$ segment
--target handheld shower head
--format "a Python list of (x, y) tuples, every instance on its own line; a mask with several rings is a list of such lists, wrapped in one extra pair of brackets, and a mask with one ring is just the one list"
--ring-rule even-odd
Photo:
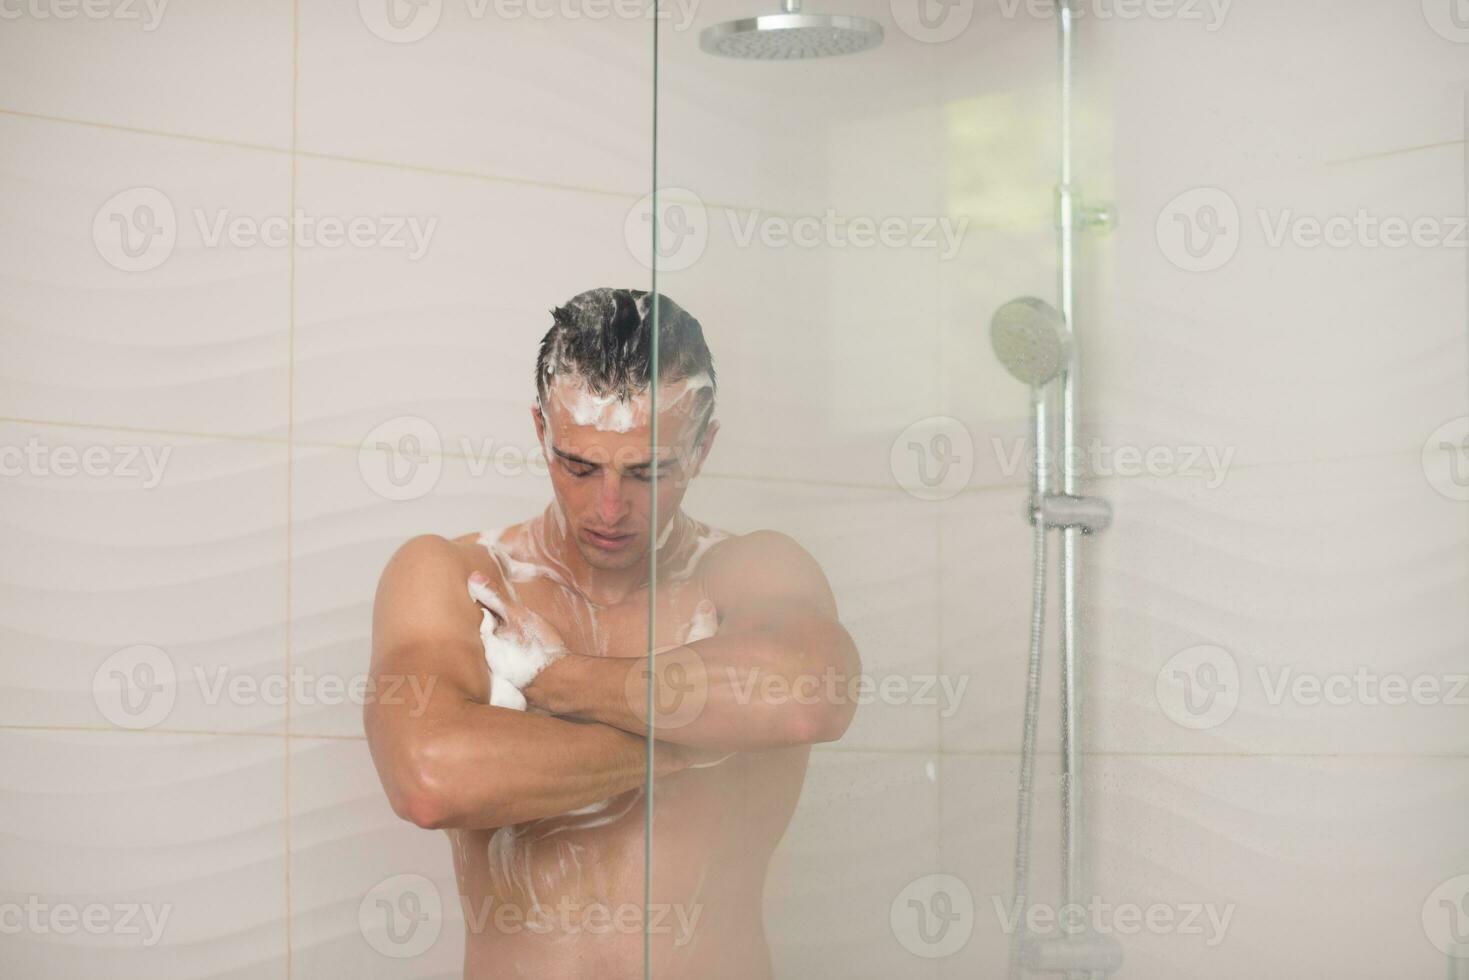
[(746, 60), (781, 60), (814, 58), (859, 52), (880, 45), (884, 38), (883, 28), (877, 21), (857, 16), (801, 14), (801, 0), (783, 0), (781, 13), (742, 19), (714, 25), (701, 32), (700, 43), (703, 50), (712, 54)]
[(1033, 387), (1043, 386), (1053, 379), (1066, 367), (1069, 360), (1071, 343), (1070, 332), (1061, 314), (1052, 305), (1033, 297), (1023, 297), (1003, 304), (992, 317), (990, 330), (992, 346), (999, 361), (1017, 379)]

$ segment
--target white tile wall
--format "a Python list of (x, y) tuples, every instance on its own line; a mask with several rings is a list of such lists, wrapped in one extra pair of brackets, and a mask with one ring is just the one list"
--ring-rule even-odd
[(648, 192), (650, 178), (652, 22), (591, 16), (533, 16), (531, 11), (580, 11), (582, 4), (522, 4), (446, 2), (399, 10), (401, 31), (378, 19), (385, 5), (302, 5), (299, 14), (299, 146), (305, 151), (377, 160), (638, 195)]
[(8, 6), (0, 36), (0, 64), (5, 64), (5, 110), (112, 126), (183, 134), (192, 137), (286, 148), (291, 145), (293, 5), (289, 0), (224, 0), (200, 5), (155, 0), (145, 3), (31, 3)]
[[(282, 434), (288, 419), (290, 254), (288, 248), (233, 244), (220, 224), (283, 217), (290, 212), (290, 160), (286, 154), (13, 116), (0, 116), (0, 263), (7, 299), (0, 344), (0, 410), (4, 416), (224, 434)], [(124, 247), (124, 234), (139, 260), (135, 269)]]
[(772, 867), (766, 902), (767, 931), (778, 977), (836, 976), (858, 978), (902, 976), (937, 977), (937, 961), (920, 959), (903, 946), (892, 923), (894, 903), (911, 882), (941, 870), (937, 845), (939, 787), (936, 758), (922, 754), (827, 751), (816, 749), (800, 805)]
[(405, 414), (421, 416), (437, 427), (445, 444), (455, 445), (463, 435), (534, 446), (529, 410), (534, 399), (533, 362), (552, 307), (592, 285), (623, 284), (646, 289), (652, 275), (631, 254), (622, 229), (634, 198), (417, 172), (397, 168), (307, 159), (299, 164), (297, 201), (306, 212), (326, 216), (389, 215), (419, 222), (422, 246), (302, 250), (296, 265), (296, 432), (298, 439), (356, 445), (381, 422)]
[(0, 715), (6, 725), (150, 728), (207, 731), (283, 731), (286, 706), (267, 681), (282, 678), (286, 659), (287, 572), (286, 563), (287, 453), (279, 444), (51, 424), (3, 422), (0, 427), (8, 467), (20, 468), (22, 451), (35, 462), (0, 482), (0, 506), (6, 539), (0, 562), (5, 614), (0, 630)]
[(194, 736), (115, 732), (71, 733), (0, 731), (0, 791), (7, 820), (0, 842), (6, 874), (2, 898), (8, 910), (23, 908), (28, 922), (43, 924), (12, 933), (18, 912), (10, 911), (3, 956), (8, 976), (286, 977), (287, 876), (284, 744), (278, 738)]
[[(370, 758), (360, 740), (294, 739), (291, 746), (292, 902), (293, 929), (291, 937), (293, 974), (308, 976), (348, 974), (378, 977), (452, 977), (461, 975), (465, 933), (447, 837), (440, 833), (425, 833), (398, 819), (387, 805)], [(426, 917), (411, 925), (404, 921), (388, 923), (385, 917), (413, 907)]]
[[(454, 894), (446, 846), (390, 814), (361, 739), (359, 705), (209, 693), (208, 683), (359, 675), (366, 665), (371, 590), (386, 555), (414, 532), (459, 533), (524, 518), (546, 499), (544, 479), (485, 471), (464, 453), (530, 445), (530, 363), (550, 306), (591, 285), (648, 286), (635, 205), (651, 186), (651, 23), (585, 16), (505, 17), (494, 4), (423, 4), (396, 34), (377, 5), (171, 4), (155, 31), (117, 19), (18, 17), (0, 26), (0, 447), (171, 449), (163, 483), (29, 470), (0, 482), (0, 718), (6, 897), (178, 903), (164, 942), (143, 950), (126, 938), (31, 935), (0, 947), (6, 975), (186, 976), (457, 976), (463, 929), (451, 905), (427, 954), (395, 960), (367, 942), (358, 911), (376, 884), (418, 874), (446, 903)], [(1235, 903), (1227, 941), (1205, 950), (1190, 935), (1127, 936), (1125, 977), (1259, 975), (1436, 976), (1448, 973), (1422, 922), (1425, 896), (1469, 863), (1454, 831), (1465, 788), (1463, 707), (1268, 704), (1256, 669), (1448, 676), (1465, 670), (1469, 511), (1433, 488), (1463, 479), (1448, 451), (1419, 452), (1432, 430), (1469, 411), (1465, 250), (1272, 247), (1256, 214), (1462, 216), (1467, 48), (1433, 31), (1429, 4), (1235, 2), (1222, 22), (1084, 15), (1078, 34), (1077, 171), (1088, 199), (1116, 203), (1118, 228), (1084, 242), (1079, 275), (1085, 429), (1107, 447), (1231, 453), (1222, 484), (1167, 473), (1102, 480), (1118, 523), (1086, 547), (1084, 712), (1091, 880), (1112, 901)], [(708, 242), (697, 263), (661, 273), (659, 286), (702, 319), (721, 374), (723, 432), (688, 508), (716, 525), (791, 532), (823, 563), (870, 674), (966, 683), (958, 704), (865, 704), (844, 741), (817, 750), (801, 805), (773, 865), (766, 912), (780, 977), (971, 976), (1001, 970), (1006, 949), (992, 901), (1009, 893), (1031, 542), (1022, 520), (1026, 393), (991, 358), (986, 323), (1007, 298), (1054, 295), (1055, 23), (1019, 4), (985, 0), (959, 38), (933, 45), (904, 33), (885, 0), (829, 3), (885, 22), (887, 44), (865, 58), (779, 66), (709, 60), (696, 47), (706, 22), (773, 9), (765, 0), (733, 0), (666, 23), (661, 48), (660, 179), (703, 203)], [(735, 232), (752, 219), (818, 217), (946, 216), (970, 222), (957, 253), (741, 245)], [(210, 244), (209, 220), (285, 216), (295, 207), (313, 219), (387, 215), (435, 223), (426, 250)], [(1170, 722), (1155, 684), (1167, 658), (1200, 642), (1226, 647), (1243, 670), (1238, 709), (1218, 727), (1195, 730)], [(1210, 273), (1172, 265), (1155, 228), (1172, 198), (1193, 187), (1218, 187), (1244, 215), (1235, 256)], [(892, 454), (909, 426), (944, 415), (968, 429), (966, 492), (937, 503), (906, 494)], [(947, 958), (903, 944), (906, 887), (939, 872), (961, 878), (974, 902), (972, 936)], [(1034, 895), (1056, 895), (1054, 592), (1035, 813)], [(372, 445), (409, 433), (439, 440), (441, 471), (398, 501)], [(145, 225), (158, 201), (172, 207), (176, 244), (156, 268), (124, 272), (117, 218)], [(103, 710), (120, 678), (172, 695), (172, 706), (148, 732), (121, 732)], [(138, 643), (161, 647), (178, 683), (127, 662), (106, 659)]]

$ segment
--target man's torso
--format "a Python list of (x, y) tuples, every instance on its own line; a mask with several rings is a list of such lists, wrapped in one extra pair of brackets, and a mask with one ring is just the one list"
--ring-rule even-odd
[[(492, 830), (449, 831), (467, 927), (466, 977), (597, 977), (603, 980), (642, 975), (647, 797), (640, 788), (565, 815)], [(770, 974), (759, 908), (766, 866), (797, 802), (810, 748), (804, 747), (738, 754), (715, 766), (682, 771), (657, 780), (653, 798), (651, 932), (655, 973), (660, 976), (757, 980)], [(640, 588), (615, 605), (597, 608), (570, 586), (534, 535), (534, 521), (497, 531), (455, 539), (474, 569), (501, 573), (515, 591), (513, 599), (547, 619), (574, 653), (639, 658), (647, 654), (649, 590)], [(655, 651), (686, 641), (701, 600), (708, 598), (702, 568), (725, 535), (698, 524), (698, 534), (660, 561), (655, 591)]]

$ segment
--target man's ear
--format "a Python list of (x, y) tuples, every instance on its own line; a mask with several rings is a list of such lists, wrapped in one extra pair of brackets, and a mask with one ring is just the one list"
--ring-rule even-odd
[(698, 476), (711, 450), (719, 428), (719, 421), (711, 418), (706, 427), (705, 434), (698, 451), (693, 469), (689, 475), (690, 479)]
[(545, 440), (544, 435), (546, 426), (544, 417), (538, 402), (532, 404), (531, 411), (536, 432), (538, 443), (545, 449)]

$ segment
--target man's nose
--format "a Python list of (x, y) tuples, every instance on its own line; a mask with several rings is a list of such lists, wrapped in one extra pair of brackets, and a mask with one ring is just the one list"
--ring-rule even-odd
[(604, 471), (604, 478), (600, 487), (597, 503), (598, 518), (606, 525), (613, 526), (624, 517), (630, 506), (624, 498), (623, 476), (608, 466)]

